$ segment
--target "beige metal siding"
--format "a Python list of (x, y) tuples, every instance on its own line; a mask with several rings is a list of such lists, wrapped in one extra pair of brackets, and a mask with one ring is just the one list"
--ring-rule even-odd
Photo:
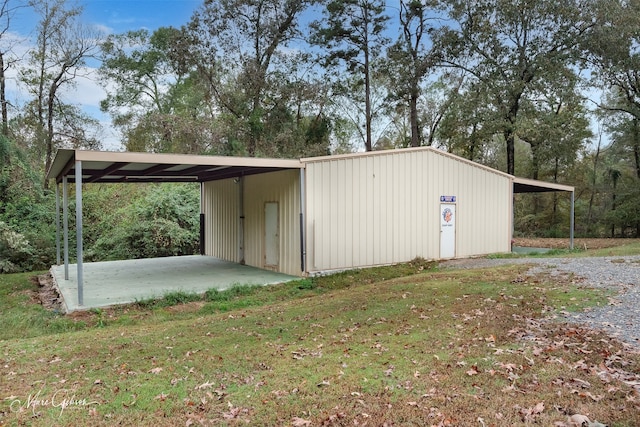
[[(244, 178), (244, 257), (246, 265), (265, 268), (265, 202), (278, 202), (279, 256), (279, 265), (275, 268), (280, 272), (293, 275), (301, 275), (300, 238), (300, 197), (299, 170), (296, 169), (248, 176)], [(231, 179), (204, 183), (205, 240), (206, 254), (235, 262), (240, 262), (239, 251), (240, 184)]]
[(265, 202), (278, 202), (279, 242), (279, 262), (278, 271), (286, 274), (301, 275), (300, 238), (300, 197), (299, 170), (288, 170), (284, 171), (250, 176), (245, 178), (245, 197), (244, 201), (245, 213), (245, 261), (249, 265), (265, 268)]
[(508, 251), (510, 243), (510, 177), (433, 149), (420, 149), (307, 160), (307, 234), (308, 268), (310, 272), (377, 265), (407, 261), (419, 256), (429, 259), (439, 259), (440, 241), (440, 195), (456, 196), (457, 219), (456, 250), (457, 257)]
[(203, 212), (205, 216), (205, 254), (233, 262), (239, 262), (239, 202), (240, 186), (232, 179), (204, 183), (203, 195)]

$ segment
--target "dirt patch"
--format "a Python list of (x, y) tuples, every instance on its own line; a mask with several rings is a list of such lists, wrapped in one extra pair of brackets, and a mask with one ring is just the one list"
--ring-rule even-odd
[(45, 309), (56, 311), (63, 311), (63, 300), (54, 284), (54, 281), (50, 273), (37, 276), (31, 279), (38, 284), (38, 288), (34, 293), (34, 299), (40, 303)]
[[(640, 239), (623, 239), (601, 238), (576, 238), (574, 241), (574, 247), (585, 249), (600, 249), (626, 245), (628, 244), (640, 242)], [(567, 249), (569, 246), (569, 238), (514, 238), (514, 246), (560, 249)]]

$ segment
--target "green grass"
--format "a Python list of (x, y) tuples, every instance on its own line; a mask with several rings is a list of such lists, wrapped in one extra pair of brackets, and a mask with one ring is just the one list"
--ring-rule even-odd
[(488, 255), (487, 258), (496, 259), (527, 258), (538, 258), (561, 257), (573, 258), (577, 257), (624, 256), (629, 256), (640, 255), (640, 243), (634, 242), (628, 244), (616, 246), (608, 248), (596, 249), (585, 249), (577, 246), (572, 249), (552, 249), (546, 252), (542, 253), (516, 254), (518, 253), (501, 253)]
[(61, 313), (49, 311), (36, 303), (33, 294), (39, 288), (34, 279), (34, 273), (21, 273), (19, 274), (0, 274), (0, 340), (15, 338), (29, 338), (46, 334), (66, 332), (85, 329), (87, 325), (69, 318)]
[[(613, 363), (629, 372), (638, 372), (640, 358), (624, 353), (620, 344), (602, 335), (560, 323), (540, 322), (541, 316), (603, 304), (604, 293), (575, 287), (568, 278), (542, 276), (514, 282), (526, 269), (526, 265), (473, 270), (439, 271), (434, 264), (418, 260), (407, 264), (354, 271), (266, 287), (241, 286), (196, 296), (175, 292), (153, 302), (114, 309), (97, 309), (66, 321), (78, 323), (74, 330), (58, 331), (49, 324), (33, 324), (0, 341), (0, 364), (3, 368), (0, 392), (0, 425), (131, 425), (154, 426), (177, 425), (296, 425), (479, 425), (479, 417), (488, 425), (550, 425), (567, 420), (553, 405), (584, 414), (607, 425), (628, 426), (640, 424), (637, 395), (627, 385), (615, 381), (603, 382), (597, 374)], [(28, 275), (0, 276), (0, 323), (20, 309), (31, 316), (41, 315), (27, 294), (35, 288)], [(49, 403), (37, 406), (27, 404), (29, 394), (43, 398), (75, 396), (75, 402), (62, 410)], [(540, 401), (546, 405), (543, 412), (527, 415)]]

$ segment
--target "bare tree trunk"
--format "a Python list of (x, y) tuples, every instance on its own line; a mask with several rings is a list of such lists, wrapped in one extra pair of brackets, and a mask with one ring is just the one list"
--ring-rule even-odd
[(9, 132), (8, 127), (8, 112), (6, 96), (6, 77), (5, 72), (4, 53), (0, 51), (0, 105), (2, 117), (2, 135), (8, 136)]
[(592, 217), (593, 207), (596, 191), (597, 171), (600, 153), (602, 140), (602, 131), (600, 131), (598, 142), (594, 159), (593, 172), (593, 178), (591, 184), (592, 185), (587, 217), (587, 235), (589, 236), (592, 231), (591, 226), (593, 222)]
[(372, 151), (373, 144), (372, 143), (372, 128), (371, 105), (371, 93), (370, 70), (369, 55), (368, 44), (364, 51), (364, 56), (365, 58), (364, 63), (365, 71), (364, 69), (365, 85), (365, 123), (366, 131), (365, 150), (368, 152)]
[(418, 120), (418, 113), (417, 104), (419, 95), (416, 89), (412, 89), (410, 97), (410, 115), (411, 137), (411, 147), (418, 147), (421, 145), (420, 136), (420, 130)]

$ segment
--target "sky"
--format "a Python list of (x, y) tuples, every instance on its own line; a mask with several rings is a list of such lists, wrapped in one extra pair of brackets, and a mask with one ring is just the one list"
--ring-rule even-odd
[[(78, 4), (84, 8), (81, 20), (85, 24), (94, 26), (107, 34), (117, 34), (132, 30), (147, 29), (151, 31), (163, 26), (179, 27), (188, 22), (193, 12), (202, 4), (204, 0), (77, 0)], [(85, 76), (78, 79), (76, 90), (66, 92), (63, 97), (67, 102), (80, 106), (87, 114), (99, 120), (104, 128), (102, 136), (104, 150), (117, 151), (122, 150), (120, 137), (112, 127), (110, 117), (99, 110), (100, 101), (106, 97), (105, 91), (97, 82), (92, 70), (88, 69)], [(38, 19), (33, 12), (25, 8), (20, 8), (12, 19), (10, 31), (15, 32), (14, 36), (27, 41), (32, 35)], [(19, 105), (29, 98), (24, 89), (18, 86), (15, 79), (8, 82), (8, 97), (15, 100)], [(17, 0), (18, 5), (22, 0)]]

